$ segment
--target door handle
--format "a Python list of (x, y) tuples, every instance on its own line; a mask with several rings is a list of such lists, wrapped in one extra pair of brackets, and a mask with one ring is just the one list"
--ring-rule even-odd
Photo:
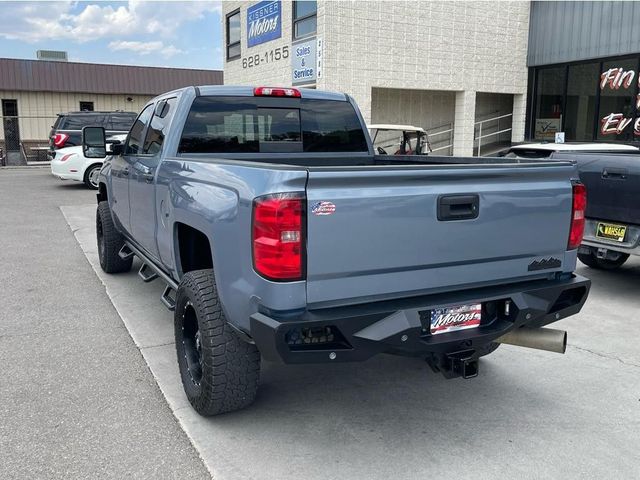
[(154, 177), (155, 176), (151, 173), (146, 173), (141, 176), (145, 179), (145, 180), (147, 183), (151, 183), (153, 181)]
[(619, 168), (611, 168), (605, 167), (602, 172), (602, 178), (604, 179), (625, 180), (628, 175), (628, 170)]
[(443, 195), (438, 198), (438, 206), (437, 217), (439, 221), (447, 221), (471, 219), (477, 218), (479, 214), (479, 196), (476, 194), (471, 194), (467, 195)]
[(122, 175), (124, 176), (128, 176), (129, 174), (129, 170), (128, 168), (124, 168), (122, 171)]

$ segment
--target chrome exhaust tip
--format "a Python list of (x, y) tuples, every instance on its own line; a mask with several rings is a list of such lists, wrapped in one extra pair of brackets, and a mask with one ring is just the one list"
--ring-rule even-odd
[(506, 344), (547, 351), (564, 354), (566, 350), (567, 338), (567, 331), (548, 328), (535, 328), (524, 327), (515, 329), (494, 341), (498, 343)]

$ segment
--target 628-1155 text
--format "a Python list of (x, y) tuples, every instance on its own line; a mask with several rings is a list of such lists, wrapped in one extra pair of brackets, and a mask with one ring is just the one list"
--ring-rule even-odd
[(256, 54), (248, 57), (242, 58), (242, 67), (246, 69), (247, 68), (251, 68), (255, 66), (258, 66), (262, 63), (270, 63), (284, 59), (289, 57), (289, 46), (284, 46), (282, 47), (276, 48), (265, 52), (261, 54)]

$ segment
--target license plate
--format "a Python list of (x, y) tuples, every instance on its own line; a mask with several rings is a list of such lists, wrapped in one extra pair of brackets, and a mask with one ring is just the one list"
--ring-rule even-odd
[(452, 332), (466, 329), (475, 328), (479, 326), (481, 322), (481, 304), (469, 304), (431, 310), (430, 331), (432, 335)]
[(626, 231), (627, 226), (599, 222), (597, 225), (597, 229), (596, 236), (598, 237), (616, 241), (619, 242), (623, 242), (625, 237)]

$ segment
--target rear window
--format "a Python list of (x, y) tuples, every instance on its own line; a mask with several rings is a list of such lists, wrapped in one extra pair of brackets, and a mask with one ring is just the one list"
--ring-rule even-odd
[(179, 153), (210, 153), (339, 152), (367, 152), (366, 138), (352, 104), (344, 101), (275, 99), (258, 99), (251, 97), (198, 97), (194, 101), (183, 131), (179, 149)]
[(96, 126), (107, 127), (105, 123), (106, 118), (105, 115), (67, 115), (59, 122), (58, 129), (67, 130), (80, 130), (86, 126)]
[(111, 114), (109, 124), (109, 129), (116, 131), (121, 131), (128, 132), (136, 119), (136, 115), (132, 113), (127, 114), (123, 113), (124, 114)]

